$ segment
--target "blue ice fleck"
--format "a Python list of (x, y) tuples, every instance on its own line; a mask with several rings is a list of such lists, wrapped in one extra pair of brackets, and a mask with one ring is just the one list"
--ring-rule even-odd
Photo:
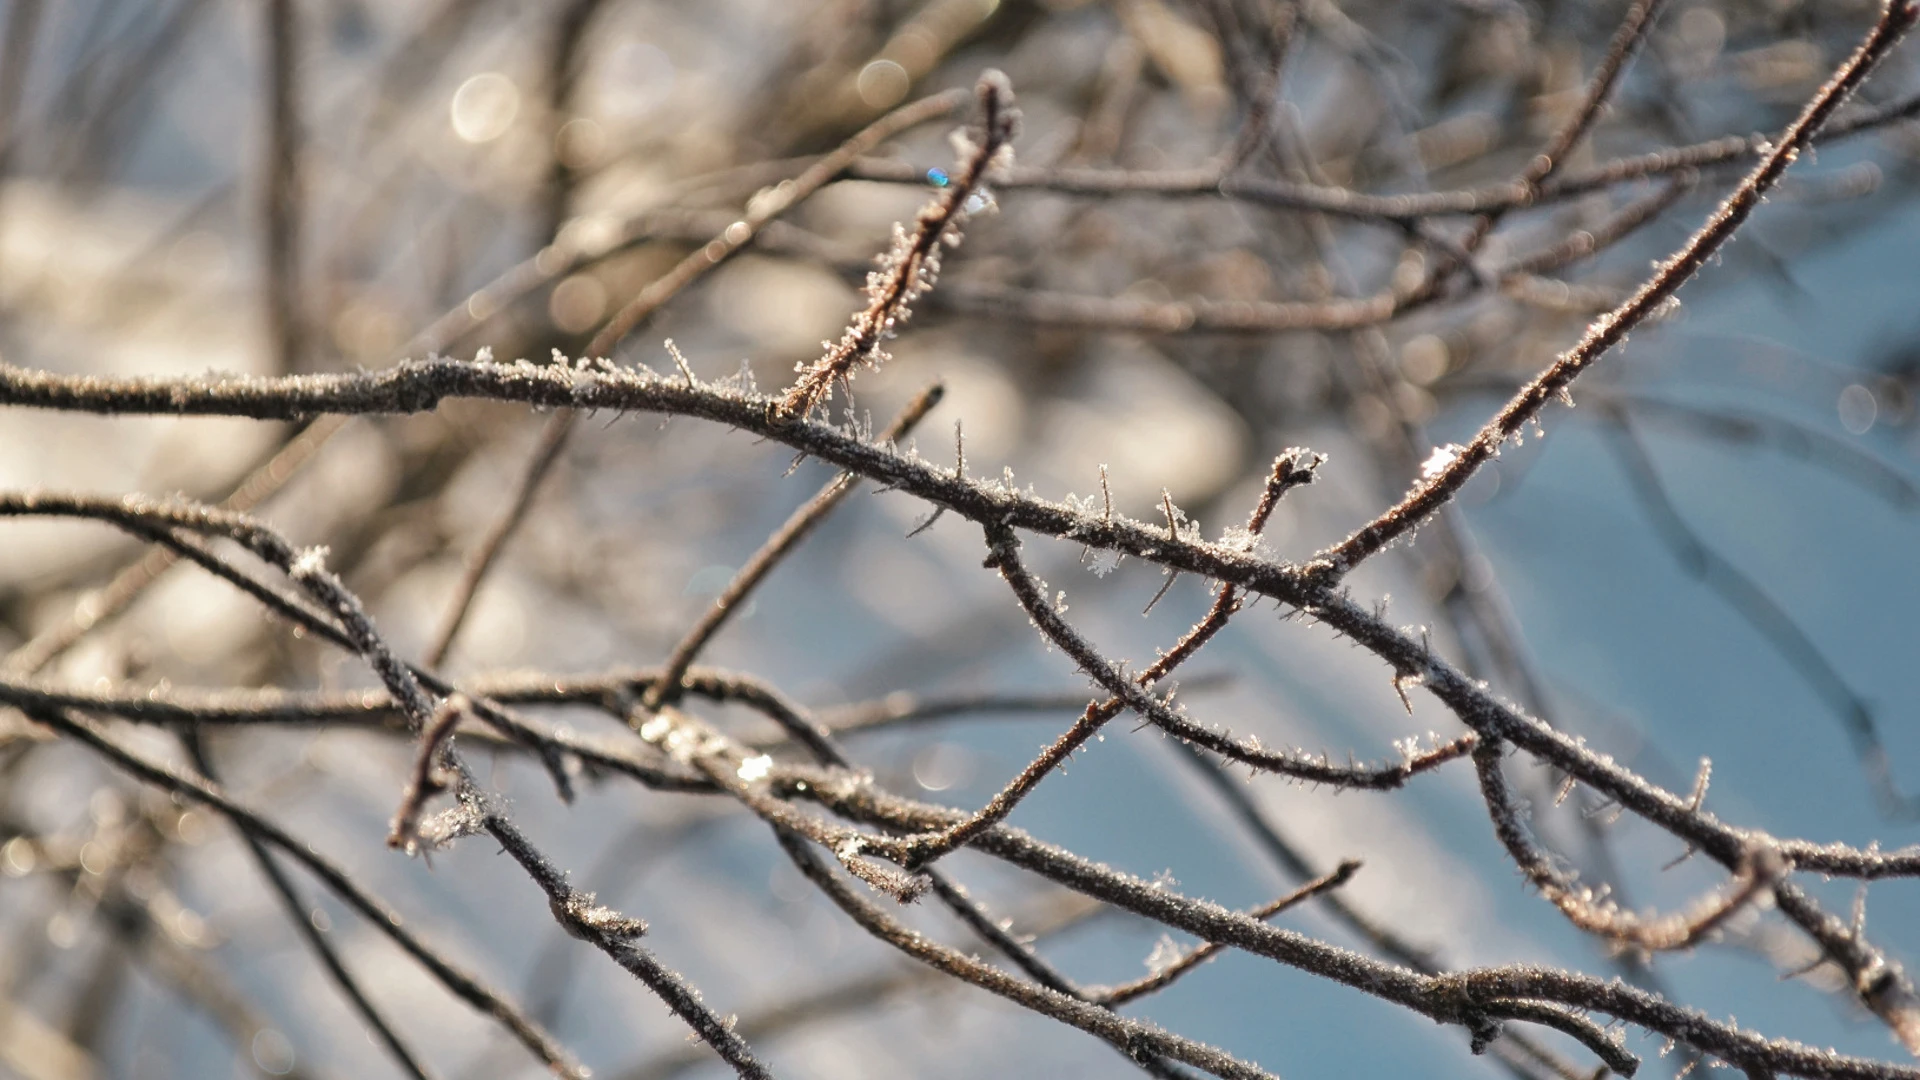
[(944, 188), (950, 184), (950, 176), (945, 170), (935, 167), (927, 170), (927, 181), (936, 188)]

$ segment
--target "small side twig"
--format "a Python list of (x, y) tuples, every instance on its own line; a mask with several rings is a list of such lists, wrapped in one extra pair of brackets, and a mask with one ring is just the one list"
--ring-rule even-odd
[(1554, 865), (1551, 857), (1534, 842), (1521, 818), (1521, 810), (1500, 769), (1504, 749), (1499, 743), (1488, 741), (1475, 750), (1473, 756), (1482, 794), (1494, 823), (1496, 835), (1530, 882), (1576, 926), (1621, 945), (1652, 951), (1673, 951), (1692, 947), (1771, 888), (1790, 868), (1774, 849), (1754, 846), (1731, 884), (1721, 895), (1703, 900), (1690, 911), (1657, 918), (1622, 911)]
[[(1131, 703), (1126, 696), (1113, 696), (1102, 702), (1090, 702), (1076, 722), (968, 820), (939, 834), (903, 840), (898, 850), (908, 865), (920, 866), (958, 848), (985, 829), (1003, 820), (1046, 776)], [(1044, 590), (1021, 565), (1017, 552), (1018, 543), (1009, 530), (989, 530), (989, 565), (999, 568), (1043, 632), (1058, 641), (1063, 636), (1047, 628), (1064, 625), (1053, 605), (1044, 602)], [(1219, 631), (1240, 605), (1240, 590), (1223, 583), (1211, 611), (1172, 648), (1127, 685), (1145, 687), (1165, 679)], [(1276, 459), (1244, 534), (1250, 547), (1267, 525), (1280, 498), (1291, 488), (1312, 482), (1324, 456), (1294, 447)], [(1168, 493), (1162, 493), (1170, 540), (1180, 540), (1179, 518)], [(1112, 666), (1085, 647), (1076, 656), (1087, 671), (1108, 669)]]
[[(844, 471), (828, 482), (813, 498), (796, 510), (761, 546), (736, 573), (698, 622), (683, 635), (664, 664), (659, 676), (642, 697), (642, 706), (650, 711), (679, 697), (681, 679), (714, 635), (754, 588), (858, 486), (858, 477)], [(936, 382), (918, 394), (877, 438), (881, 444), (892, 444), (910, 432), (941, 400), (945, 388)]]
[(566, 447), (578, 417), (577, 410), (565, 409), (556, 413), (548, 421), (514, 489), (513, 499), (463, 561), (462, 573), (433, 639), (424, 655), (424, 666), (436, 670), (443, 665), (470, 611), (480, 585), (492, 568), (507, 543), (524, 520), (548, 475)]
[[(1097, 992), (1096, 1001), (1111, 1006), (1121, 1005), (1163, 989), (1223, 951), (1225, 946), (1217, 942), (1207, 942), (1184, 953), (1159, 967), (1151, 975)], [(1261, 919), (1271, 918), (1313, 897), (1343, 885), (1360, 869), (1362, 864), (1357, 860), (1345, 860), (1332, 872), (1308, 883), (1288, 894), (1249, 912), (1250, 917)]]
[(471, 708), (471, 703), (463, 695), (455, 693), (442, 701), (420, 737), (414, 764), (397, 810), (392, 820), (387, 842), (390, 847), (410, 853), (421, 848), (420, 817), (428, 800), (448, 787), (440, 775), (445, 750), (455, 730)]
[(840, 340), (803, 372), (779, 404), (780, 414), (806, 416), (829, 399), (834, 385), (849, 380), (857, 366), (875, 366), (887, 358), (881, 347), (910, 315), (910, 305), (932, 286), (940, 270), (943, 249), (959, 244), (962, 224), (979, 208), (974, 203), (988, 199), (985, 189), (991, 172), (1002, 171), (1010, 164), (1011, 144), (1019, 125), (1011, 85), (1004, 74), (991, 70), (982, 75), (975, 92), (982, 119), (977, 134), (956, 139), (962, 151), (956, 174), (945, 178), (943, 190), (919, 212), (912, 234), (897, 225), (893, 245), (867, 281), (868, 306), (856, 315)]

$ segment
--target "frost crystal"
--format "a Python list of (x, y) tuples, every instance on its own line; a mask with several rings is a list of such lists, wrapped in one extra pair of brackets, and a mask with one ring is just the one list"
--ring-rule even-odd
[(1450, 443), (1441, 447), (1437, 447), (1422, 465), (1422, 476), (1426, 479), (1434, 479), (1446, 470), (1458, 459), (1464, 448), (1457, 444)]
[(1163, 934), (1145, 960), (1145, 964), (1151, 973), (1158, 974), (1173, 966), (1183, 958), (1184, 950), (1168, 935)]
[(418, 825), (416, 832), (418, 843), (430, 850), (440, 850), (449, 846), (455, 839), (483, 832), (484, 822), (474, 806), (459, 804), (429, 816)]
[(758, 393), (757, 386), (750, 361), (743, 358), (736, 374), (719, 379), (716, 384), (720, 389), (734, 391), (746, 396), (752, 396)]
[(770, 756), (762, 754), (745, 760), (738, 767), (737, 774), (741, 780), (750, 783), (764, 779), (772, 772), (773, 760)]
[(1222, 546), (1232, 550), (1247, 553), (1263, 558), (1271, 558), (1273, 553), (1271, 547), (1262, 536), (1243, 527), (1236, 526), (1227, 529), (1221, 542)]
[(304, 549), (293, 562), (288, 574), (296, 580), (311, 577), (323, 572), (325, 568), (325, 560), (329, 552), (327, 546), (317, 546)]
[(843, 431), (853, 440), (864, 443), (873, 441), (873, 428), (871, 412), (864, 412), (857, 416), (849, 415)]
[(1093, 554), (1089, 567), (1097, 577), (1103, 578), (1117, 569), (1124, 556), (1121, 552), (1109, 550), (1100, 550)]

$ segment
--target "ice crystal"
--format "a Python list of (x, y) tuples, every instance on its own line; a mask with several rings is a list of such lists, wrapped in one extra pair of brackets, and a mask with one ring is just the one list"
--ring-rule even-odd
[(324, 572), (326, 559), (329, 553), (329, 548), (325, 546), (315, 546), (303, 549), (293, 562), (289, 570), (289, 575), (297, 580), (312, 577)]
[(1244, 527), (1236, 526), (1227, 529), (1221, 542), (1222, 546), (1235, 551), (1251, 554), (1261, 558), (1271, 558), (1273, 554), (1272, 548), (1262, 536)]
[(1159, 974), (1179, 962), (1184, 957), (1184, 949), (1169, 935), (1162, 934), (1145, 961), (1146, 966), (1152, 974)]
[(1435, 449), (1422, 465), (1422, 477), (1429, 480), (1439, 477), (1458, 459), (1464, 448), (1457, 444), (1450, 443)]

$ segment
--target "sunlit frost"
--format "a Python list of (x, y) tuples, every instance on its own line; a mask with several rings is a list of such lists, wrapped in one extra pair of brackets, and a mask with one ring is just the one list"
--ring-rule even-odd
[(1439, 476), (1458, 459), (1464, 448), (1456, 444), (1449, 443), (1444, 446), (1437, 447), (1422, 464), (1422, 477), (1430, 480)]

